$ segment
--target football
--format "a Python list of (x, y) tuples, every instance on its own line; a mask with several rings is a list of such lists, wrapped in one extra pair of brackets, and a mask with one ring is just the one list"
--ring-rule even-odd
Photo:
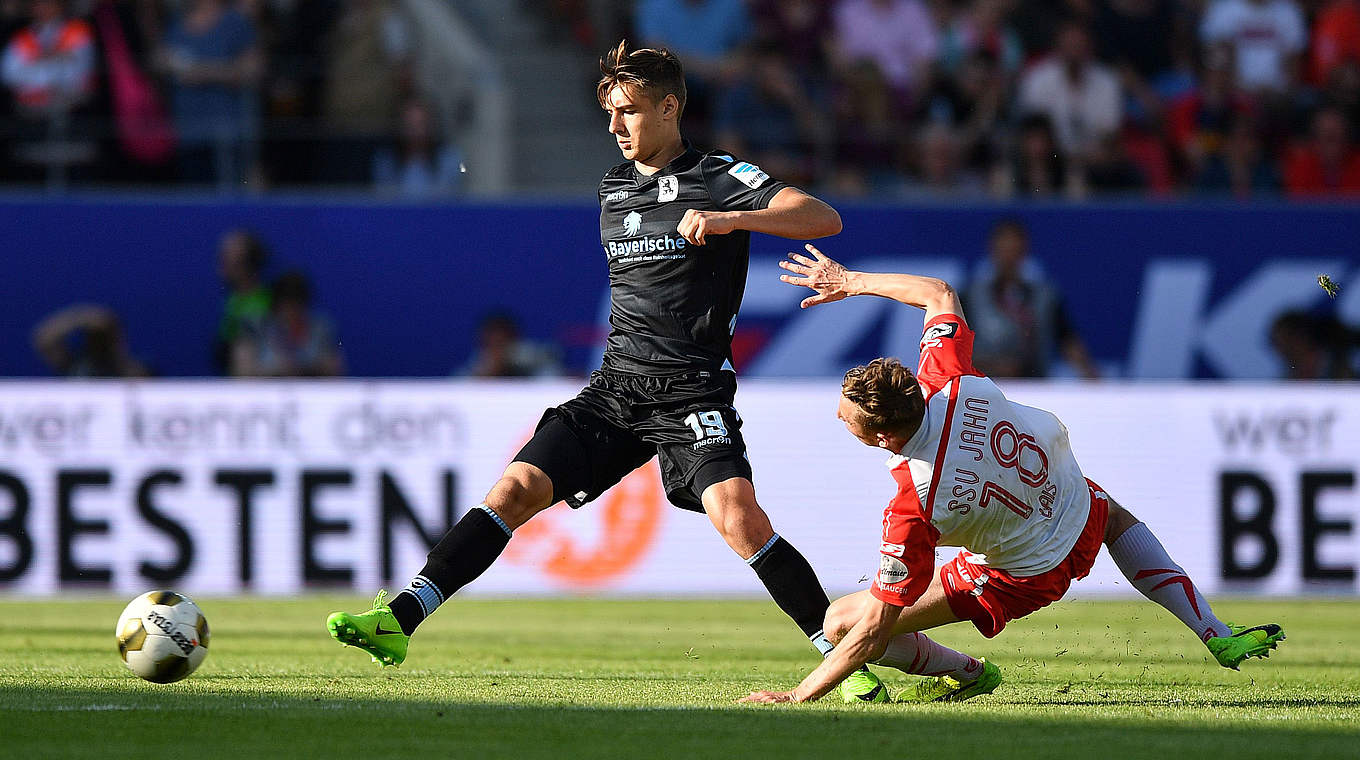
[(187, 597), (172, 591), (156, 590), (139, 595), (127, 605), (117, 622), (115, 634), (119, 654), (126, 666), (139, 677), (155, 683), (169, 683), (181, 680), (195, 671), (205, 659), (210, 636), (207, 620), (196, 604)]

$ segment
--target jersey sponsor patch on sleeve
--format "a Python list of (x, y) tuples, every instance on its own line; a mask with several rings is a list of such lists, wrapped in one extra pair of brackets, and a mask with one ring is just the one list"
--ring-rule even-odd
[(877, 576), (877, 582), (882, 587), (889, 587), (900, 583), (906, 579), (909, 573), (907, 565), (897, 558), (886, 554), (881, 556), (880, 566)]
[(953, 322), (941, 322), (930, 327), (925, 332), (922, 339), (923, 344), (940, 339), (954, 336), (958, 328), (958, 324)]
[(727, 171), (730, 175), (753, 189), (757, 189), (771, 178), (758, 167), (745, 161), (736, 163)]

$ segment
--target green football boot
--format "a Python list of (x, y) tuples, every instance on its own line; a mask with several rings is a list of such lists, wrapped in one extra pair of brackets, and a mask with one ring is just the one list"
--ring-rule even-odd
[(881, 680), (865, 666), (861, 666), (843, 681), (838, 688), (843, 701), (847, 703), (863, 702), (876, 703), (885, 703), (890, 701), (888, 690)]
[(380, 590), (374, 600), (372, 609), (366, 613), (354, 614), (343, 612), (332, 613), (327, 619), (327, 627), (332, 637), (343, 644), (359, 648), (369, 653), (375, 663), (385, 666), (402, 664), (406, 656), (410, 637), (402, 631), (386, 602), (387, 590)]
[(1238, 670), (1241, 662), (1249, 657), (1266, 658), (1271, 650), (1277, 648), (1279, 642), (1286, 638), (1284, 631), (1278, 624), (1267, 624), (1251, 627), (1240, 626), (1230, 623), (1226, 623), (1232, 632), (1231, 636), (1209, 638), (1204, 643), (1222, 667)]
[(965, 684), (953, 677), (948, 675), (925, 679), (917, 684), (914, 694), (898, 701), (915, 702), (962, 701), (978, 696), (992, 693), (1003, 681), (999, 667), (982, 657), (983, 671), (976, 679)]

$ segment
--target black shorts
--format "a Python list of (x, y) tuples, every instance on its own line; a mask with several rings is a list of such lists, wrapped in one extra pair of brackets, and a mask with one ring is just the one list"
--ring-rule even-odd
[(542, 469), (553, 481), (553, 502), (564, 500), (575, 509), (592, 500), (653, 457), (659, 456), (663, 484), (670, 502), (682, 508), (703, 512), (700, 496), (708, 486), (735, 477), (751, 478), (752, 473), (740, 429), (742, 421), (733, 406), (736, 382), (734, 373), (701, 371), (677, 376), (661, 377), (596, 371), (578, 396), (545, 412), (533, 437), (513, 459)]

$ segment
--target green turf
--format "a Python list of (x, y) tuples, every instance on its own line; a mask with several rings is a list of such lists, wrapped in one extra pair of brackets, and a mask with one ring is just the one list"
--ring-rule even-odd
[[(316, 757), (430, 760), (434, 758), (709, 757), (1079, 758), (1083, 760), (1202, 758), (1352, 758), (1360, 754), (1360, 601), (1218, 602), (1217, 612), (1236, 623), (1280, 622), (1290, 636), (1271, 659), (1247, 661), (1239, 674), (1216, 666), (1196, 639), (1161, 609), (1142, 602), (1070, 602), (1042, 610), (989, 642), (961, 624), (938, 631), (938, 640), (1000, 663), (1007, 681), (995, 694), (962, 704), (920, 705), (735, 705), (734, 700), (755, 688), (790, 688), (815, 661), (815, 654), (769, 602), (457, 601), (421, 628), (403, 668), (380, 670), (357, 650), (345, 650), (328, 638), (322, 622), (332, 609), (366, 607), (366, 599), (309, 597), (297, 600), (199, 600), (214, 629), (210, 654), (202, 670), (179, 684), (159, 686), (137, 680), (120, 664), (111, 634), (123, 600), (0, 601), (0, 745), (12, 757)], [(879, 668), (891, 687), (910, 683), (910, 676)]]

